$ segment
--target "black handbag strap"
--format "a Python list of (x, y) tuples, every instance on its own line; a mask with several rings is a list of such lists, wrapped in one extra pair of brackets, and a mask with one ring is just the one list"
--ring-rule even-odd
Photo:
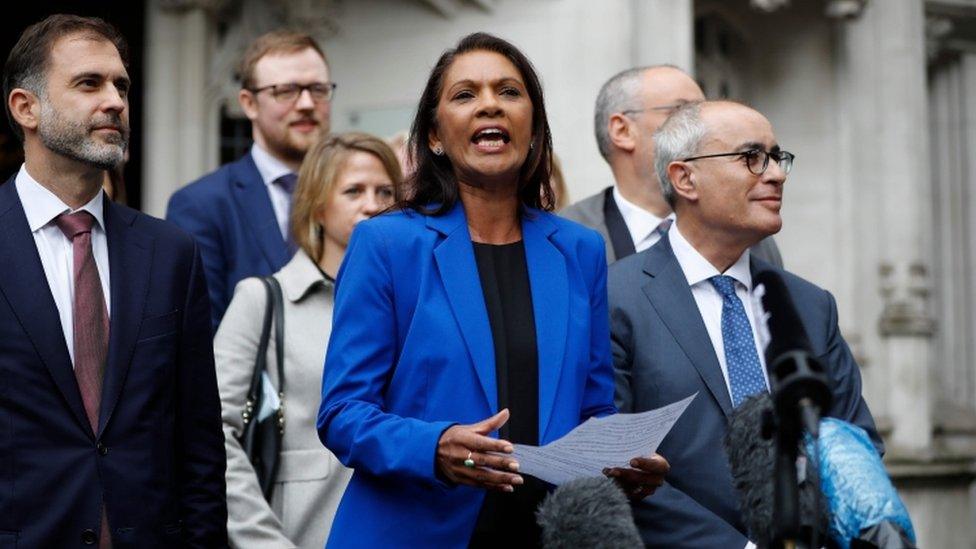
[(252, 409), (259, 400), (263, 379), (263, 374), (266, 369), (266, 357), (270, 334), (270, 329), (272, 321), (272, 314), (273, 310), (271, 306), (272, 294), (271, 286), (264, 277), (260, 279), (265, 288), (268, 302), (265, 310), (259, 344), (255, 359), (255, 365), (248, 393), (248, 404), (243, 411), (245, 424), (249, 423), (254, 417), (257, 410)]
[(284, 310), (282, 290), (279, 281), (272, 276), (265, 277), (268, 286), (270, 306), (273, 310), (276, 341), (276, 347), (275, 345), (278, 380), (278, 388), (279, 396), (283, 398), (285, 390), (284, 361)]

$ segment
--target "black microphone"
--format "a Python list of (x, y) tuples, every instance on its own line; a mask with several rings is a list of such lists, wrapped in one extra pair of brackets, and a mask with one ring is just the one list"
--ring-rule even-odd
[(787, 436), (799, 440), (801, 427), (807, 430), (813, 437), (818, 437), (818, 424), (821, 413), (829, 409), (832, 403), (832, 395), (825, 367), (812, 355), (812, 346), (784, 282), (777, 272), (766, 270), (757, 274), (754, 280), (754, 286), (763, 285), (762, 305), (768, 316), (767, 324), (769, 331), (770, 341), (765, 353), (774, 401), (780, 427)]
[[(751, 540), (760, 548), (771, 547), (776, 535), (774, 517), (774, 485), (776, 454), (774, 435), (773, 403), (770, 395), (763, 393), (748, 398), (733, 411), (725, 441), (725, 447), (731, 470), (733, 485), (739, 494), (741, 514)], [(799, 482), (801, 529), (806, 533), (805, 537), (810, 540), (815, 521), (812, 517), (819, 515), (819, 524), (816, 538), (823, 539), (828, 530), (828, 517), (823, 500), (819, 495), (812, 464), (806, 459), (806, 453), (800, 449), (806, 465), (805, 478)], [(819, 514), (813, 511), (819, 507)]]
[(644, 545), (634, 522), (630, 504), (620, 488), (610, 479), (603, 477), (596, 477), (573, 480), (559, 487), (543, 501), (536, 514), (537, 521), (542, 530), (542, 546), (546, 549), (574, 549), (582, 547), (600, 549), (642, 549)]

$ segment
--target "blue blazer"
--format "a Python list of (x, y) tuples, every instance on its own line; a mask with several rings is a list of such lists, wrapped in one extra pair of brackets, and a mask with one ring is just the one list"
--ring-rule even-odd
[(211, 303), (212, 327), (214, 333), (230, 302), (237, 283), (246, 277), (270, 275), (284, 266), (292, 255), (282, 234), (265, 184), (249, 152), (237, 161), (225, 165), (174, 193), (168, 204), (166, 218), (193, 236), (200, 247)]
[[(325, 362), (322, 404), (317, 421), (321, 440), (345, 465), (356, 469), (336, 515), (328, 545), (334, 547), (467, 547), (485, 494), (482, 489), (444, 484), (436, 473), (435, 456), (440, 433), (455, 423), (475, 423), (498, 412), (493, 340), (464, 209), (459, 205), (437, 218), (410, 211), (386, 214), (357, 225), (338, 277), (332, 332)], [(606, 271), (603, 241), (596, 232), (543, 211), (529, 210), (523, 214), (522, 229), (531, 290), (538, 348), (540, 444), (558, 439), (588, 417), (615, 413), (606, 303)]]
[(0, 187), (0, 265), (0, 324), (0, 547), (77, 547), (100, 526), (102, 494), (115, 548), (221, 547), (226, 545), (225, 455), (209, 325), (209, 308), (199, 255), (191, 237), (169, 224), (106, 200), (103, 208), (110, 269), (110, 337), (97, 432), (93, 432), (85, 412), (57, 310), (13, 178)]
[[(739, 510), (739, 497), (732, 484), (730, 469), (723, 444), (733, 405), (715, 352), (689, 286), (667, 238), (663, 239), (647, 251), (617, 261), (609, 269), (609, 306), (611, 318), (612, 348), (617, 383), (616, 402), (622, 412), (641, 412), (662, 406), (699, 392), (657, 451), (672, 464), (664, 486), (634, 507), (635, 519), (647, 546), (677, 548), (744, 548), (748, 538)], [(867, 406), (862, 397), (860, 371), (838, 329), (836, 302), (827, 291), (754, 257), (750, 263), (753, 274), (770, 269), (782, 277), (809, 336), (815, 354), (828, 367), (835, 401), (827, 414), (864, 427), (882, 452), (882, 444)]]

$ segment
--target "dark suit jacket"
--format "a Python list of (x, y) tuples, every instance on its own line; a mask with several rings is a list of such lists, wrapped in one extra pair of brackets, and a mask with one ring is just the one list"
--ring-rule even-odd
[(200, 247), (211, 303), (212, 327), (215, 331), (233, 295), (234, 288), (239, 281), (247, 277), (270, 275), (284, 266), (292, 255), (282, 234), (266, 187), (249, 152), (237, 161), (225, 165), (176, 192), (169, 201), (166, 218), (193, 236)]
[(93, 433), (82, 403), (56, 307), (13, 178), (0, 188), (0, 293), (0, 547), (80, 547), (85, 530), (98, 530), (103, 496), (115, 548), (221, 547), (226, 545), (225, 456), (209, 326), (209, 308), (199, 255), (191, 238), (169, 224), (106, 200), (104, 211), (111, 277), (110, 339), (97, 434)]
[[(747, 541), (723, 443), (732, 409), (730, 396), (715, 352), (689, 286), (666, 237), (646, 251), (611, 264), (608, 277), (609, 305), (616, 380), (616, 403), (621, 412), (639, 412), (654, 409), (699, 392), (657, 451), (673, 466), (664, 486), (633, 508), (644, 542), (654, 547), (723, 548), (741, 549)], [(835, 402), (827, 415), (857, 424), (868, 432), (881, 452), (882, 446), (871, 415), (862, 397), (859, 369), (839, 331), (835, 301), (827, 291), (754, 257), (751, 266), (753, 274), (769, 268), (782, 276), (811, 341), (813, 352), (828, 367)]]
[[(613, 187), (608, 187), (598, 193), (573, 204), (560, 211), (559, 215), (580, 223), (597, 231), (604, 237), (608, 264), (635, 253), (635, 247), (618, 206), (613, 198)], [(777, 267), (783, 267), (781, 254), (773, 238), (767, 237), (751, 248), (751, 254)]]

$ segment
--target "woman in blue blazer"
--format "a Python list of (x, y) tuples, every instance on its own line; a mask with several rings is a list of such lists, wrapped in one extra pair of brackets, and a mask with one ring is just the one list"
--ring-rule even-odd
[[(328, 544), (333, 547), (452, 547), (539, 544), (533, 513), (545, 490), (541, 482), (518, 474), (511, 443), (545, 444), (556, 440), (590, 417), (614, 413), (614, 382), (609, 343), (604, 243), (596, 232), (550, 214), (553, 193), (549, 185), (551, 140), (538, 79), (525, 55), (503, 40), (482, 33), (470, 35), (439, 59), (424, 90), (413, 126), (411, 142), (417, 169), (412, 179), (413, 195), (398, 210), (358, 224), (338, 276), (332, 333), (326, 357), (322, 401), (317, 424), (322, 443), (355, 472), (337, 512)], [(611, 470), (633, 497), (644, 497), (660, 484), (668, 464), (659, 456), (635, 459), (636, 469)]]

